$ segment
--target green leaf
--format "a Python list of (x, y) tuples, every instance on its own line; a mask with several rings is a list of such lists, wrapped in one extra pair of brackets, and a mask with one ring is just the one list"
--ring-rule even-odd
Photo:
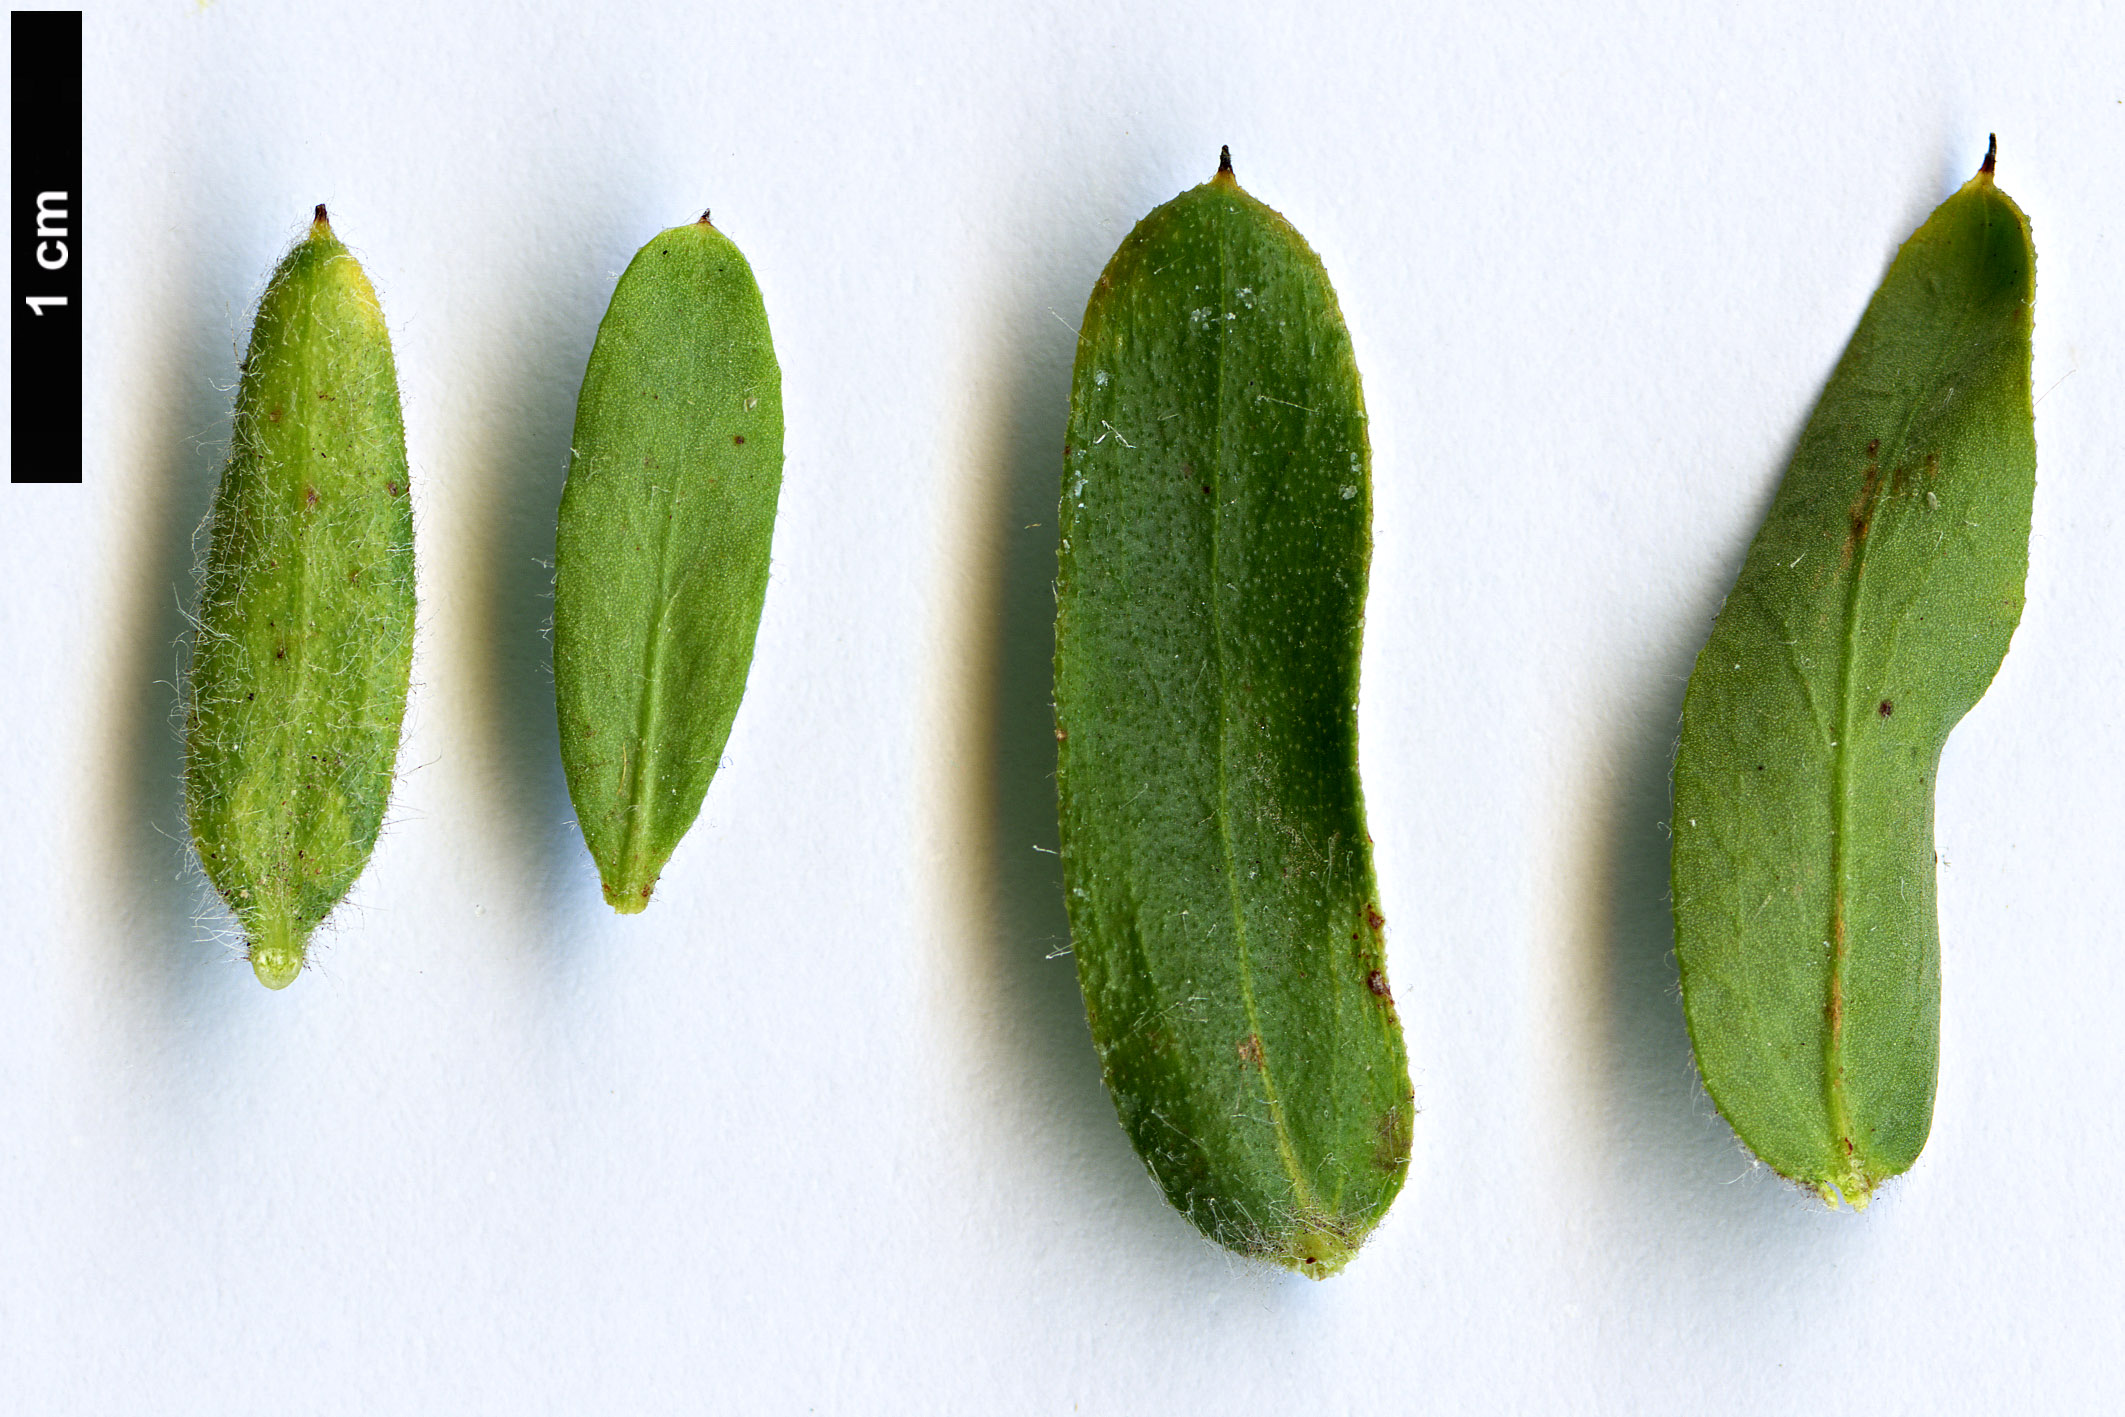
[(1994, 678), (2022, 609), (2035, 465), (2030, 377), (2034, 257), (2026, 217), (1994, 184), (1990, 152), (1981, 173), (1940, 206), (1899, 251), (1826, 388), (1688, 685), (1674, 776), (1672, 886), (1684, 1004), (1707, 1090), (1743, 1140), (1778, 1173), (1861, 1207), (1881, 1181), (1910, 1167), (1930, 1131), (1936, 1069), (1940, 977), (1933, 832), (1936, 769), (1945, 738)]
[(784, 451), (780, 377), (760, 292), (740, 251), (704, 217), (694, 224), (667, 230), (643, 247), (623, 274), (600, 327), (581, 392), (557, 534), (554, 657), (562, 758), (578, 819), (610, 904), (621, 913), (640, 912), (672, 851), (698, 814), (742, 697), (764, 598)]
[(237, 394), (231, 456), (216, 494), (188, 686), (185, 795), (189, 826), (206, 874), (243, 925), (255, 974), (268, 988), (281, 989), (298, 976), (310, 934), (350, 888), (372, 854), (391, 784), (408, 686), (415, 606), (413, 541), (404, 439), (393, 355), (374, 290), (318, 206), (312, 228), (278, 265), (260, 302)]
[(1217, 1242), (1318, 1277), (1338, 1270), (1384, 1212), (1405, 1178), (1413, 1107), (1401, 1032), (1385, 978), (1382, 930), (1356, 763), (1357, 667), (1370, 546), (1369, 447), (1357, 368), (1335, 298), (1319, 259), (1281, 216), (1241, 191), (1226, 164), (1215, 178), (1150, 213), (1120, 247), (1092, 292), (1076, 357), (1062, 503), (1055, 676), (1063, 859), (1074, 949), (1094, 1040), (1123, 1126), (1172, 1203)]

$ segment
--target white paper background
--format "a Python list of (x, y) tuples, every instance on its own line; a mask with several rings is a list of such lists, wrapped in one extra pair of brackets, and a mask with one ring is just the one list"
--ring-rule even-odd
[[(304, 5), (147, 0), (88, 10), (86, 485), (0, 491), (0, 882), (0, 1405), (12, 1412), (1478, 1412), (2092, 1411), (2120, 1400), (2125, 973), (2119, 852), (2125, 29), (2114, 6), (1702, 5), (590, 4)], [(1138, 216), (1210, 173), (1219, 145), (1324, 256), (1353, 330), (1375, 424), (1377, 545), (1361, 716), (1368, 801), (1420, 1108), (1410, 1185), (1362, 1257), (1321, 1286), (1227, 1258), (1167, 1209), (1113, 1119), (1082, 1022), (1053, 857), (1048, 584), (1072, 331), (1098, 268)], [(2038, 487), (2027, 613), (1998, 683), (1949, 744), (1938, 801), (1945, 991), (1939, 1109), (1925, 1156), (1862, 1217), (1828, 1213), (1750, 1162), (1697, 1087), (1680, 1016), (1664, 892), (1666, 776), (1684, 678), (1811, 404), (1897, 243), (1975, 167), (1989, 130), (2038, 240)], [(415, 687), (392, 826), (306, 977), (278, 996), (254, 984), (187, 862), (171, 683), (250, 302), (319, 199), (380, 288), (398, 351), (415, 488), (422, 593)], [(749, 254), (785, 371), (789, 453), (766, 620), (726, 765), (644, 917), (604, 909), (560, 780), (543, 621), (574, 392), (614, 278), (641, 241), (707, 207)]]

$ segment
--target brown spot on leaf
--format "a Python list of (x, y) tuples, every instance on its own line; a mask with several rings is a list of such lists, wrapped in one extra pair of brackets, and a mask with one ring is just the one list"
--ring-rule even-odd
[(1855, 550), (1866, 536), (1872, 504), (1881, 480), (1879, 464), (1870, 462), (1864, 472), (1862, 485), (1849, 510), (1851, 530), (1841, 550), (1841, 560), (1848, 565)]
[(1367, 973), (1366, 983), (1369, 990), (1376, 996), (1391, 1001), (1392, 995), (1382, 970), (1374, 969)]
[(743, 445), (745, 441), (744, 435), (733, 435), (733, 441), (734, 445)]
[(1376, 905), (1367, 905), (1366, 910), (1366, 922), (1369, 927), (1376, 932), (1384, 927), (1384, 918), (1379, 911)]
[(1883, 699), (1878, 706), (1878, 713), (1883, 718), (1887, 718), (1891, 716), (1893, 712), (1893, 705), (1892, 701), (1888, 699)]
[(269, 420), (275, 423), (280, 422), (283, 414), (283, 408), (276, 406), (268, 414)]
[(1237, 1053), (1240, 1060), (1245, 1064), (1258, 1068), (1262, 1067), (1263, 1057), (1262, 1046), (1258, 1035), (1250, 1034), (1237, 1043)]

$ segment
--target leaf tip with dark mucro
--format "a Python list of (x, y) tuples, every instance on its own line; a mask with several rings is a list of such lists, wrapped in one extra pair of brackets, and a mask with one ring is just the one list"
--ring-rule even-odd
[(1997, 141), (1996, 134), (1989, 134), (1987, 151), (1979, 170), (1980, 175), (1989, 177), (1995, 172), (1997, 148)]
[(325, 227), (329, 230), (329, 221), (326, 204), (318, 203), (314, 207), (313, 220), (314, 225)]
[(712, 226), (711, 215), (710, 209), (705, 208), (698, 220), (697, 224), (705, 226)]
[(1236, 184), (1236, 176), (1234, 172), (1229, 145), (1221, 145), (1219, 164), (1213, 180)]

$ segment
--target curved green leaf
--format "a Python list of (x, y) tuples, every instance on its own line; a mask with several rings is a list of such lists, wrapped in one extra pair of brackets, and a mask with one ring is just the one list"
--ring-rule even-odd
[(1406, 1170), (1413, 1105), (1400, 1028), (1385, 979), (1382, 931), (1357, 771), (1355, 717), (1362, 612), (1369, 557), (1369, 450), (1357, 367), (1321, 262), (1283, 218), (1239, 189), (1227, 164), (1214, 179), (1152, 212), (1123, 243), (1092, 292), (1077, 353), (1062, 500), (1055, 681), (1063, 858), (1074, 949), (1094, 1039), (1124, 1128), (1172, 1203), (1217, 1242), (1321, 1277), (1341, 1267), (1398, 1192)]
[(618, 284), (593, 349), (581, 394), (557, 536), (554, 657), (561, 749), (571, 796), (609, 903), (623, 914), (641, 911), (673, 849), (697, 816), (742, 697), (763, 604), (782, 465), (783, 426), (779, 371), (760, 294), (744, 257), (705, 217), (662, 233), (638, 252)]
[(1910, 1167), (1930, 1131), (1936, 1067), (1939, 984), (1933, 816), (1936, 768), (1946, 736), (1992, 681), (2022, 609), (2035, 465), (2030, 378), (2034, 255), (2024, 214), (1994, 186), (1990, 153), (1981, 172), (1935, 211), (1901, 249), (1833, 374), (1690, 679), (1674, 773), (1672, 885), (1684, 1003), (1700, 1070), (1710, 1093), (1742, 1139), (1779, 1173), (1861, 1206), (1879, 1182)]
[(391, 784), (408, 686), (415, 608), (413, 540), (405, 447), (394, 361), (375, 291), (318, 206), (313, 226), (276, 268), (260, 303), (237, 394), (231, 456), (215, 497), (189, 684), (185, 790), (189, 826), (206, 873), (245, 929), (255, 974), (268, 988), (282, 989), (300, 973), (311, 932), (347, 892), (372, 854)]

